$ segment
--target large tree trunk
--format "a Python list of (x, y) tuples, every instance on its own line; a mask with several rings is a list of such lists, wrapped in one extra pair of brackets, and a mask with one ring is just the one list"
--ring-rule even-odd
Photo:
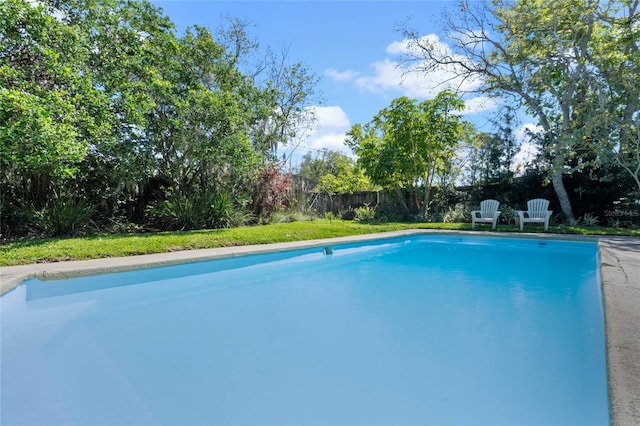
[(430, 205), (431, 191), (432, 190), (430, 182), (427, 182), (425, 186), (424, 196), (423, 203), (423, 214), (426, 218), (428, 216), (429, 212)]
[(571, 220), (575, 218), (572, 209), (571, 203), (563, 181), (563, 174), (564, 156), (558, 155), (554, 161), (551, 177), (552, 184), (561, 206), (562, 213), (566, 216), (567, 219)]

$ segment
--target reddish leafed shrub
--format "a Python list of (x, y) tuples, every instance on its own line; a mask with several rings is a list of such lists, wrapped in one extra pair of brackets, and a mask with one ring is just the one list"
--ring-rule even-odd
[(272, 214), (280, 210), (286, 206), (289, 200), (289, 194), (293, 185), (293, 179), (291, 173), (286, 173), (282, 172), (282, 164), (266, 164), (259, 173), (254, 187), (253, 198), (253, 209), (256, 216), (268, 218)]

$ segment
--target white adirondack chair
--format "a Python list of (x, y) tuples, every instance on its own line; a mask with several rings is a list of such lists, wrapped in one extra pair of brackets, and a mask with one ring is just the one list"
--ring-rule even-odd
[(499, 205), (499, 201), (491, 199), (487, 199), (480, 203), (480, 210), (475, 210), (471, 212), (472, 222), (472, 229), (474, 229), (476, 222), (481, 223), (492, 223), (492, 229), (496, 228), (498, 218), (500, 214), (500, 211), (498, 211)]
[(520, 210), (516, 211), (519, 221), (520, 230), (522, 231), (525, 223), (537, 223), (544, 224), (545, 231), (548, 230), (549, 220), (552, 214), (552, 211), (548, 210), (549, 201), (545, 199), (534, 199), (527, 202), (527, 210), (525, 211)]

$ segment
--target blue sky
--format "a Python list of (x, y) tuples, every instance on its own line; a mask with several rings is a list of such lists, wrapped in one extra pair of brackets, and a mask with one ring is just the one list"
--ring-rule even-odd
[[(404, 95), (421, 100), (431, 98), (444, 87), (433, 84), (445, 79), (446, 73), (427, 76), (413, 73), (405, 74), (400, 64), (401, 54), (406, 50), (398, 26), (404, 23), (435, 39), (441, 30), (440, 17), (445, 8), (455, 9), (455, 1), (272, 1), (198, 1), (154, 0), (154, 4), (162, 8), (176, 25), (180, 35), (187, 26), (196, 24), (207, 27), (215, 32), (224, 16), (237, 17), (251, 24), (251, 36), (264, 48), (269, 46), (277, 52), (287, 48), (289, 63), (301, 62), (308, 66), (320, 79), (319, 91), (323, 101), (315, 109), (318, 119), (316, 128), (299, 141), (293, 161), (308, 151), (326, 148), (349, 153), (343, 143), (344, 136), (353, 124), (369, 122), (378, 111), (387, 106), (393, 99)], [(471, 120), (483, 131), (491, 131), (486, 119), (496, 107), (492, 102), (480, 97), (466, 97), (468, 109), (465, 118)]]

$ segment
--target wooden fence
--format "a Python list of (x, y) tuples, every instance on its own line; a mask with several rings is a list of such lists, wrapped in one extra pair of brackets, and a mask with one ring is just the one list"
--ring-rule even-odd
[[(294, 184), (289, 195), (289, 206), (303, 212), (323, 216), (329, 212), (338, 215), (350, 210), (367, 205), (373, 207), (385, 206), (389, 209), (400, 214), (407, 213), (401, 205), (415, 206), (414, 198), (424, 196), (411, 191), (404, 191), (400, 194), (393, 191), (365, 191), (348, 194), (335, 194), (314, 191), (316, 184), (294, 175)], [(447, 200), (449, 204), (454, 205), (461, 201), (457, 196)], [(470, 188), (457, 188), (465, 195)], [(442, 206), (432, 205), (432, 211), (439, 210)], [(432, 197), (437, 193), (438, 189), (434, 187), (431, 192)], [(403, 200), (398, 200), (401, 195)]]

